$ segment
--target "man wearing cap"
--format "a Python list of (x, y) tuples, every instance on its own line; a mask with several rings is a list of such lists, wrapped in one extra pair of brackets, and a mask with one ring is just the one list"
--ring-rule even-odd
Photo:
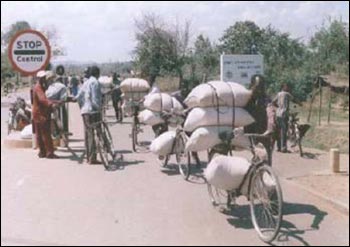
[(38, 71), (37, 76), (38, 80), (34, 87), (33, 92), (33, 106), (32, 110), (33, 118), (33, 123), (35, 127), (36, 137), (37, 143), (39, 148), (39, 152), (38, 157), (42, 158), (46, 157), (52, 159), (59, 157), (54, 154), (54, 150), (51, 136), (50, 123), (50, 115), (53, 109), (59, 105), (59, 101), (48, 100), (45, 94), (47, 87), (47, 81), (46, 77), (48, 74), (44, 71)]

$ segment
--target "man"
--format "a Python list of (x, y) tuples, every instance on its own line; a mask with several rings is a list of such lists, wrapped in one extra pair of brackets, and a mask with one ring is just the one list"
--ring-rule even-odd
[[(85, 144), (86, 150), (87, 160), (89, 164), (98, 164), (97, 160), (95, 139), (94, 138), (94, 130), (91, 126), (101, 121), (102, 101), (102, 97), (101, 86), (97, 79), (100, 77), (100, 71), (98, 67), (94, 66), (90, 68), (89, 74), (91, 74), (90, 78), (86, 81), (84, 83), (78, 94), (75, 98), (78, 102), (81, 108), (81, 113), (83, 118), (85, 133)], [(101, 127), (97, 125), (97, 131), (101, 131)]]
[[(62, 123), (63, 127), (63, 129), (66, 135), (71, 135), (71, 133), (69, 133), (68, 114), (67, 106), (64, 103), (60, 112), (60, 113), (59, 117)], [(56, 82), (59, 82), (63, 84), (67, 87), (68, 87), (68, 78), (64, 75), (65, 73), (65, 69), (63, 65), (58, 65), (55, 72), (56, 72), (57, 77), (56, 78)]]
[(289, 87), (287, 83), (283, 83), (281, 89), (281, 90), (274, 99), (273, 102), (278, 105), (276, 106), (278, 107), (276, 112), (277, 122), (278, 132), (279, 138), (278, 136), (277, 141), (278, 151), (284, 153), (288, 152), (287, 145), (288, 120), (289, 116), (289, 109), (290, 101), (292, 101), (296, 103), (293, 96), (289, 91)]
[(18, 97), (16, 101), (16, 105), (17, 110), (15, 115), (15, 119), (17, 124), (17, 130), (23, 130), (23, 128), (31, 123), (31, 110), (27, 108), (27, 105), (24, 99), (19, 97)]
[(120, 87), (119, 87), (121, 82), (118, 74), (114, 73), (113, 76), (113, 80), (114, 88), (112, 92), (112, 98), (113, 106), (115, 111), (116, 119), (120, 123), (122, 119), (122, 115), (121, 117), (120, 114), (124, 114), (120, 111), (121, 106), (120, 101), (121, 103), (121, 97), (122, 93)]
[(37, 75), (38, 81), (34, 87), (33, 92), (33, 108), (32, 112), (33, 116), (33, 123), (35, 127), (36, 138), (39, 149), (39, 158), (45, 158), (54, 159), (59, 157), (54, 154), (54, 149), (51, 136), (50, 123), (50, 116), (53, 109), (57, 107), (60, 102), (48, 100), (45, 94), (47, 88), (46, 75), (46, 71), (39, 71)]

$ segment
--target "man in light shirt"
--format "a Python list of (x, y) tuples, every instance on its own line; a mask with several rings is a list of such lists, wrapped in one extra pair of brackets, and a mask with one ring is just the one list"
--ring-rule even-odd
[[(80, 106), (83, 119), (84, 123), (85, 135), (85, 146), (86, 150), (87, 160), (89, 164), (97, 164), (96, 144), (94, 138), (94, 129), (90, 126), (100, 122), (101, 122), (102, 100), (101, 84), (97, 81), (100, 76), (100, 71), (98, 67), (92, 66), (90, 71), (91, 75), (89, 79), (85, 81), (79, 92), (75, 98), (78, 102)], [(98, 124), (97, 131), (101, 130)]]

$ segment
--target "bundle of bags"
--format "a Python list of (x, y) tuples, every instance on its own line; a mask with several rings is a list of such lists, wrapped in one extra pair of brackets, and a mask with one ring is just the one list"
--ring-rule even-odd
[(232, 82), (212, 81), (205, 84), (202, 84), (193, 89), (184, 102), (188, 107), (193, 108), (187, 117), (184, 126), (184, 130), (192, 133), (186, 145), (186, 151), (200, 151), (209, 149), (222, 142), (219, 136), (230, 135), (234, 129), (235, 137), (231, 144), (237, 147), (245, 148), (249, 147), (250, 143), (248, 138), (244, 136), (243, 127), (254, 122), (253, 118), (244, 108), (249, 101), (252, 93), (243, 86), (237, 83)]
[(147, 125), (151, 125), (151, 126), (159, 124), (164, 123), (164, 119), (160, 116), (161, 112), (171, 112), (171, 111), (179, 113), (183, 111), (183, 107), (180, 102), (173, 97), (165, 93), (154, 93), (146, 96), (145, 97), (144, 104), (145, 110), (141, 111), (139, 115), (139, 121)]

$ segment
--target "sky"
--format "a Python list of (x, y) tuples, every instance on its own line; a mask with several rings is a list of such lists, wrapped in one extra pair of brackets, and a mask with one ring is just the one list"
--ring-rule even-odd
[(192, 41), (200, 34), (206, 35), (216, 43), (226, 29), (238, 21), (252, 20), (261, 27), (265, 27), (270, 24), (281, 31), (290, 33), (293, 38), (300, 38), (306, 42), (328, 18), (340, 18), (349, 23), (349, 1), (301, 1), (295, 2), (269, 1), (217, 1), (213, 2), (207, 1), (129, 1), (108, 2), (78, 1), (71, 2), (67, 1), (28, 1), (24, 2), (16, 1), (1, 1), (1, 30), (6, 31), (15, 21), (26, 20), (36, 29), (55, 26), (60, 36), (59, 43), (66, 49), (66, 56), (58, 58), (63, 61), (90, 62), (109, 62), (126, 61), (132, 59), (132, 52), (135, 46), (135, 20), (148, 13), (154, 13), (160, 16), (169, 23), (182, 22), (188, 19), (191, 23)]

